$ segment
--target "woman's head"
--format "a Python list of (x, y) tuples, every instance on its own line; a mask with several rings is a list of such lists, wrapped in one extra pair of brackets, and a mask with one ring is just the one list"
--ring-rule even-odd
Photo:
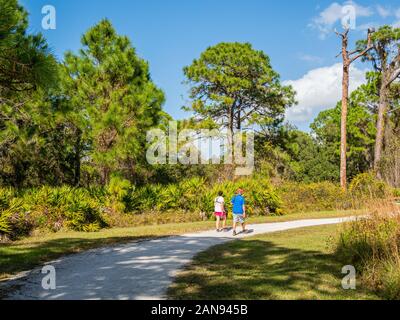
[(223, 196), (223, 192), (221, 191), (219, 191), (218, 194), (218, 196)]

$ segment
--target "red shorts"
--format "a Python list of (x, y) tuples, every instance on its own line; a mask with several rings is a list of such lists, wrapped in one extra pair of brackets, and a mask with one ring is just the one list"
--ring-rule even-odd
[(223, 212), (216, 212), (214, 213), (216, 217), (225, 218), (226, 216), (227, 215)]

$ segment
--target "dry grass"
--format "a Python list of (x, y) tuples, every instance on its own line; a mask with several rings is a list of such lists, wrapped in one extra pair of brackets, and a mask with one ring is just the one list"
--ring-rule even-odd
[(350, 223), (344, 225), (338, 242), (336, 251), (343, 262), (355, 266), (362, 276), (362, 281), (370, 287), (378, 292), (384, 297), (388, 299), (400, 299), (400, 206), (392, 201), (382, 201), (370, 205), (370, 213), (366, 218)]

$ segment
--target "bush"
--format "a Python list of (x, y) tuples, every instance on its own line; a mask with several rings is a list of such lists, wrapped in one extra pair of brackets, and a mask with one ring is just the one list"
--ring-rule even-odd
[(349, 209), (351, 206), (351, 202), (345, 192), (336, 184), (329, 182), (323, 182), (306, 184), (302, 183), (290, 183), (292, 182), (284, 184), (277, 189), (283, 201), (283, 209), (287, 212), (293, 213), (294, 212), (320, 211), (342, 209)]
[(95, 197), (91, 194), (90, 190), (79, 188), (65, 187), (56, 188), (44, 187), (38, 189), (33, 189), (28, 191), (23, 194), (23, 202), (25, 209), (29, 212), (35, 228), (46, 229), (53, 231), (57, 231), (63, 228), (71, 229), (77, 231), (98, 230), (106, 225), (104, 218), (104, 209), (102, 203)]
[(13, 189), (9, 188), (0, 188), (0, 239), (9, 239), (14, 240), (19, 237), (24, 236), (29, 234), (33, 228), (33, 224), (28, 215), (25, 211), (23, 205), (23, 200), (16, 198), (16, 194)]
[(130, 182), (128, 180), (117, 177), (112, 177), (109, 184), (106, 189), (107, 196), (105, 201), (108, 208), (114, 212), (125, 212), (126, 208), (130, 206), (130, 200), (129, 196), (132, 191), (132, 187)]
[(217, 183), (212, 185), (207, 185), (204, 179), (200, 178), (193, 178), (177, 184), (172, 184), (164, 186), (158, 185), (148, 185), (134, 190), (130, 197), (132, 211), (136, 213), (142, 213), (150, 211), (182, 211), (203, 213), (210, 217), (214, 210), (214, 200), (217, 196), (219, 191), (223, 192), (225, 198), (228, 211), (231, 211), (231, 207), (230, 200), (238, 188), (244, 189), (248, 207), (249, 214), (259, 215), (274, 214), (282, 214), (281, 201), (279, 196), (271, 185), (268, 180), (261, 180), (243, 179), (236, 182)]
[(340, 260), (345, 264), (354, 265), (361, 274), (363, 282), (372, 289), (380, 293), (387, 299), (400, 299), (400, 253), (399, 249), (400, 241), (400, 210), (392, 205), (385, 209), (379, 208), (379, 212), (372, 215), (366, 219), (364, 218), (346, 225), (341, 233), (338, 241), (336, 245), (336, 252)]
[(366, 198), (375, 199), (377, 198), (382, 199), (388, 197), (391, 192), (389, 187), (386, 183), (382, 181), (377, 179), (373, 173), (363, 173), (356, 176), (351, 182), (349, 188), (350, 193), (355, 197), (360, 198)]
[(12, 189), (8, 188), (0, 188), (0, 235), (3, 234), (3, 235), (11, 233), (10, 232), (10, 218), (12, 214), (12, 212), (10, 209), (10, 203), (14, 196), (14, 193)]
[[(141, 187), (132, 186), (129, 181), (113, 176), (108, 186), (104, 188), (75, 188), (66, 186), (54, 188), (46, 186), (17, 192), (12, 189), (0, 188), (0, 234), (13, 239), (29, 234), (35, 228), (57, 232), (62, 229), (93, 232), (108, 226), (126, 226), (134, 224), (138, 221), (146, 222), (163, 221), (194, 221), (205, 217), (212, 218), (214, 209), (214, 200), (221, 190), (225, 198), (227, 211), (231, 214), (232, 208), (230, 200), (238, 188), (244, 188), (248, 215), (280, 215), (287, 212), (300, 212), (354, 208), (354, 199), (348, 194), (344, 193), (338, 185), (328, 182), (306, 184), (302, 183), (286, 183), (277, 189), (267, 179), (254, 177), (231, 181), (209, 184), (202, 178), (198, 177), (167, 185), (145, 185)], [(386, 185), (374, 179), (369, 175), (360, 175), (354, 179), (350, 187), (353, 193), (362, 196), (366, 194), (383, 197), (387, 191)], [(154, 214), (154, 219), (149, 217)]]

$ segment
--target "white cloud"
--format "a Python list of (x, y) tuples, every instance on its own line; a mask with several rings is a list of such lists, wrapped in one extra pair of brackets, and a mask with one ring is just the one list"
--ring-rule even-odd
[(361, 25), (357, 25), (357, 27), (356, 29), (360, 31), (363, 31), (366, 36), (368, 29), (374, 28), (377, 29), (383, 24), (376, 22), (372, 21)]
[[(288, 110), (286, 115), (288, 120), (296, 124), (310, 123), (320, 111), (334, 107), (341, 98), (342, 92), (342, 64), (338, 63), (331, 66), (314, 69), (310, 71), (301, 78), (296, 80), (285, 81), (284, 85), (292, 85), (297, 94), (296, 98), (298, 104)], [(350, 91), (353, 91), (365, 82), (365, 74), (366, 70), (361, 70), (352, 65), (350, 73)]]
[(324, 39), (329, 33), (333, 31), (335, 24), (340, 21), (344, 17), (343, 8), (348, 5), (352, 5), (355, 9), (356, 17), (368, 17), (374, 14), (373, 10), (369, 7), (364, 7), (358, 4), (353, 1), (345, 1), (342, 5), (336, 2), (333, 3), (328, 7), (319, 13), (317, 17), (313, 18), (311, 23), (309, 26), (320, 31), (320, 39)]
[(383, 18), (386, 18), (392, 14), (391, 10), (388, 8), (384, 7), (380, 5), (378, 5), (376, 6), (378, 14)]
[(306, 62), (318, 64), (322, 64), (324, 62), (324, 58), (318, 56), (306, 54), (300, 54), (299, 57), (299, 59)]

